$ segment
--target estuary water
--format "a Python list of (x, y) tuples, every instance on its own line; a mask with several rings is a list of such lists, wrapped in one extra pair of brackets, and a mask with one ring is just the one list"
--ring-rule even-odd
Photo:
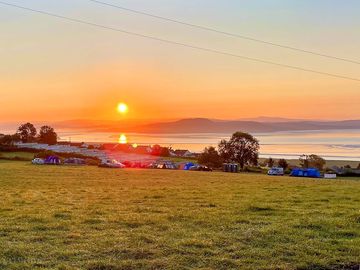
[[(354, 129), (352, 130), (290, 131), (286, 132), (258, 133), (252, 133), (259, 141), (261, 146), (260, 151), (262, 157), (270, 157), (297, 158), (302, 154), (316, 154), (330, 160), (353, 160), (360, 161), (360, 129)], [(105, 142), (119, 142), (120, 136), (124, 142), (124, 135), (127, 143), (142, 145), (147, 145), (160, 144), (164, 146), (170, 146), (175, 149), (187, 149), (196, 152), (200, 152), (207, 146), (216, 146), (221, 139), (228, 139), (232, 134), (212, 133), (197, 133), (175, 134), (151, 134), (129, 133), (124, 134), (104, 133), (68, 130), (60, 130), (59, 133), (61, 139), (65, 141), (88, 142), (96, 143)]]

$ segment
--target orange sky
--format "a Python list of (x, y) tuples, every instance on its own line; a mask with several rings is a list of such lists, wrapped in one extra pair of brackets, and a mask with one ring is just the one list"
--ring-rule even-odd
[[(85, 26), (63, 22), (55, 19), (7, 8), (2, 15), (0, 53), (0, 121), (91, 119), (105, 119), (114, 120), (123, 118), (116, 111), (117, 102), (123, 101), (129, 105), (129, 114), (125, 117), (135, 119), (171, 119), (191, 117), (203, 117), (233, 119), (263, 115), (294, 118), (353, 119), (360, 118), (360, 83), (282, 68), (170, 45)], [(360, 59), (359, 49), (360, 39), (358, 32), (360, 21), (356, 16), (349, 17), (355, 7), (336, 7), (312, 6), (310, 1), (298, 6), (294, 4), (281, 7), (269, 0), (267, 13), (259, 6), (248, 3), (240, 8), (236, 2), (229, 1), (228, 6), (213, 1), (203, 9), (201, 17), (195, 12), (185, 13), (184, 8), (201, 8), (194, 4), (172, 1), (174, 5), (149, 5), (144, 2), (133, 4), (129, 1), (124, 1), (127, 6), (139, 9), (143, 8), (172, 17), (180, 17), (198, 24), (211, 25), (237, 33), (246, 33), (269, 40), (353, 59)], [(89, 4), (70, 11), (71, 3), (42, 4), (37, 1), (18, 1), (24, 5), (94, 21), (104, 24), (124, 27), (132, 31), (149, 34), (177, 41), (293, 65), (360, 78), (360, 66), (289, 51), (170, 24), (129, 15), (117, 16), (117, 11), (96, 7)], [(324, 16), (321, 21), (316, 14), (308, 14), (309, 8), (322, 10)], [(330, 15), (336, 11), (340, 17), (334, 21)], [(220, 10), (216, 17), (212, 16), (214, 10)], [(357, 2), (349, 1), (359, 7)], [(243, 14), (243, 7), (248, 13)]]

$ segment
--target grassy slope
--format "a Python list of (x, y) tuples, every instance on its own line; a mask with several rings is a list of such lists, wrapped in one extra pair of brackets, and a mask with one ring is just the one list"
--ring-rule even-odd
[(360, 263), (360, 181), (346, 180), (317, 180), (282, 177), (270, 177), (263, 175), (211, 173), (156, 170), (115, 170), (92, 167), (63, 167), (35, 166), (22, 162), (0, 161), (0, 253), (0, 269), (106, 269), (187, 269), (192, 268), (215, 269), (339, 269), (343, 265), (352, 265)]

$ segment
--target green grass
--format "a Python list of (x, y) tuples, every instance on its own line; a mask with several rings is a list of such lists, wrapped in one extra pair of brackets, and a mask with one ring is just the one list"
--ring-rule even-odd
[(10, 159), (8, 160), (15, 159), (27, 160), (29, 161), (33, 159), (34, 157), (34, 153), (24, 152), (0, 152), (0, 159)]
[(0, 269), (81, 269), (98, 270), (123, 269), (347, 269), (360, 263), (360, 180), (318, 180), (268, 176), (255, 174), (234, 174), (155, 170), (116, 170), (93, 167), (66, 167), (35, 166), (22, 162), (0, 161)]

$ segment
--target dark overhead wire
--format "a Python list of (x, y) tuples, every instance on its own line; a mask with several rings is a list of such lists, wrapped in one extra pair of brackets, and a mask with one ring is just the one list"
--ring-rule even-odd
[(96, 0), (88, 0), (90, 1), (99, 4), (119, 9), (129, 12), (146, 16), (178, 24), (184, 25), (190, 27), (212, 32), (228, 36), (242, 39), (264, 44), (281, 48), (318, 56), (337, 60), (351, 63), (356, 64), (360, 64), (360, 61), (353, 60), (339, 57), (317, 52), (316, 51), (308, 50), (286, 45), (264, 40), (243, 35), (224, 31), (214, 28), (199, 25), (182, 21), (145, 12), (132, 9), (121, 6), (108, 3)]
[(157, 41), (165, 43), (184, 47), (199, 50), (213, 53), (221, 55), (229, 56), (246, 60), (268, 64), (287, 68), (295, 70), (299, 70), (311, 73), (319, 74), (337, 78), (345, 79), (360, 82), (359, 78), (350, 77), (336, 74), (319, 71), (300, 67), (284, 64), (256, 58), (249, 57), (218, 50), (207, 48), (197, 46), (184, 43), (178, 42), (173, 41), (152, 36), (133, 32), (117, 28), (107, 26), (82, 20), (43, 11), (22, 6), (0, 1), (0, 4), (13, 7), (20, 9), (37, 13), (69, 21), (100, 28), (104, 29), (118, 32), (130, 35), (140, 37)]

